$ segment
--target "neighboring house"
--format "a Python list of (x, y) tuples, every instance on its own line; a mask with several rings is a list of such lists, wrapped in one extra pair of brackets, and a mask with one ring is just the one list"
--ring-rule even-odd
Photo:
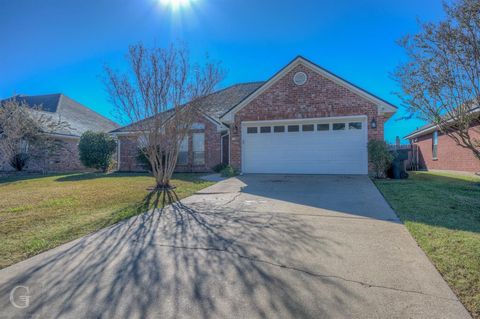
[[(78, 144), (81, 134), (88, 130), (99, 132), (108, 132), (118, 127), (117, 124), (83, 105), (62, 94), (49, 94), (32, 96), (22, 95), (18, 95), (5, 100), (15, 99), (20, 102), (23, 102), (31, 108), (32, 112), (49, 116), (53, 120), (59, 120), (68, 124), (52, 134), (60, 146), (51, 154), (46, 158), (32, 155), (25, 168), (28, 171), (38, 171), (61, 172), (84, 170), (85, 168), (81, 163), (79, 159)], [(2, 158), (0, 153), (0, 171), (13, 170), (8, 163), (8, 159)], [(31, 154), (35, 150), (29, 150)]]
[[(244, 173), (347, 174), (368, 174), (367, 141), (373, 139), (384, 140), (384, 123), (398, 110), (395, 106), (331, 73), (302, 57), (297, 57), (266, 82), (237, 84), (202, 98), (200, 106), (206, 105), (206, 111), (197, 120), (188, 139), (182, 144), (177, 171), (208, 171), (219, 163), (230, 164)], [(137, 160), (138, 148), (138, 139), (132, 130), (133, 124), (111, 132), (118, 137), (119, 171), (134, 171), (143, 169)]]
[[(403, 138), (410, 140), (411, 144), (416, 145), (418, 158), (415, 159), (418, 163), (420, 169), (433, 170), (447, 170), (471, 172), (480, 172), (480, 160), (468, 149), (460, 146), (450, 137), (439, 131), (437, 126), (433, 124), (428, 124), (416, 130)], [(480, 123), (471, 127), (470, 132), (472, 138), (480, 139)]]

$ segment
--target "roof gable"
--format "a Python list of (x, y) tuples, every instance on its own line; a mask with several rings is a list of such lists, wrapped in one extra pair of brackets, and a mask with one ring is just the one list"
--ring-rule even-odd
[(244, 107), (257, 97), (266, 91), (291, 71), (300, 65), (302, 65), (339, 85), (344, 87), (355, 94), (362, 97), (376, 105), (379, 113), (383, 113), (392, 114), (396, 112), (397, 107), (390, 103), (366, 91), (336, 75), (300, 56), (299, 56), (293, 60), (256, 90), (221, 116), (221, 120), (227, 122), (232, 122), (234, 114)]

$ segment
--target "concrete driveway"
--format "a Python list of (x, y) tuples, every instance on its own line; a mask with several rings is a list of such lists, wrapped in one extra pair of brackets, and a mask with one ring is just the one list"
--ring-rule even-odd
[[(221, 182), (161, 212), (144, 214), (0, 271), (0, 317), (33, 315), (44, 318), (316, 318), (470, 318), (467, 312), (394, 214), (370, 180), (361, 176), (298, 176), (248, 175)], [(13, 307), (11, 300), (19, 306), (26, 304), (22, 296), (28, 287), (28, 307), (21, 309)]]

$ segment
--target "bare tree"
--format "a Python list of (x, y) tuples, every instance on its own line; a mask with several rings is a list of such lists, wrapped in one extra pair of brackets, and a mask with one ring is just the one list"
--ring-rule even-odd
[(418, 34), (405, 36), (400, 42), (407, 52), (408, 61), (397, 68), (395, 76), (401, 86), (403, 93), (399, 95), (411, 113), (438, 126), (439, 130), (450, 137), (459, 145), (472, 151), (475, 156), (480, 160), (480, 141), (473, 133), (480, 133), (475, 127), (479, 123), (480, 115), (479, 109), (480, 101), (480, 2), (476, 0), (460, 0), (452, 5), (444, 4), (446, 19), (436, 24), (432, 23), (423, 24)]
[(186, 47), (172, 45), (167, 48), (146, 48), (142, 43), (130, 46), (127, 58), (130, 67), (128, 72), (122, 73), (115, 71), (107, 65), (105, 69), (106, 76), (105, 83), (112, 102), (120, 118), (126, 118), (132, 125), (130, 130), (140, 143), (140, 149), (148, 160), (156, 181), (156, 188), (160, 190), (171, 188), (170, 181), (176, 165), (180, 144), (187, 135), (193, 123), (201, 112), (198, 101), (202, 97), (212, 92), (215, 87), (224, 77), (224, 72), (221, 68), (219, 63), (207, 61), (204, 65), (192, 64)]
[(44, 158), (62, 146), (55, 137), (55, 132), (69, 128), (68, 124), (59, 118), (55, 120), (51, 115), (41, 112), (41, 106), (30, 107), (23, 100), (14, 98), (8, 100), (2, 101), (0, 105), (0, 155), (9, 162), (11, 166), (18, 170), (22, 170), (28, 158)]

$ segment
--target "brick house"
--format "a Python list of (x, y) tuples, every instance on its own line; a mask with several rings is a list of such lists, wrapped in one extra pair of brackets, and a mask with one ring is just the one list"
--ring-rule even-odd
[[(68, 124), (67, 127), (62, 128), (52, 134), (59, 146), (55, 148), (55, 151), (47, 156), (40, 156), (35, 151), (30, 148), (28, 152), (31, 158), (24, 169), (26, 171), (68, 172), (87, 170), (79, 161), (78, 144), (81, 134), (88, 130), (99, 132), (108, 132), (118, 127), (118, 124), (106, 118), (83, 105), (62, 94), (49, 94), (32, 96), (22, 95), (18, 95), (5, 100), (15, 99), (19, 102), (24, 102), (28, 107), (32, 108), (31, 112), (42, 114), (48, 116), (53, 120), (60, 120)], [(10, 171), (14, 169), (8, 163), (8, 159), (4, 158), (0, 155), (0, 171)]]
[[(469, 149), (460, 146), (451, 138), (445, 134), (439, 131), (437, 126), (433, 124), (428, 124), (418, 129), (403, 138), (410, 140), (411, 145), (416, 145), (418, 157), (417, 161), (420, 169), (433, 170), (445, 170), (471, 172), (480, 172), (480, 162)], [(470, 127), (470, 134), (472, 138), (480, 140), (480, 124)]]
[[(220, 163), (229, 164), (245, 173), (347, 174), (368, 174), (367, 141), (373, 139), (384, 140), (384, 124), (396, 111), (396, 107), (322, 68), (302, 57), (297, 57), (267, 81), (263, 82), (237, 84), (202, 98), (200, 108), (204, 105), (209, 106), (196, 122), (187, 140), (182, 143), (177, 171), (190, 171), (197, 172), (210, 171), (212, 167)], [(134, 171), (143, 169), (136, 159), (138, 152), (137, 137), (130, 131), (131, 125), (112, 131), (118, 139), (119, 171)]]

